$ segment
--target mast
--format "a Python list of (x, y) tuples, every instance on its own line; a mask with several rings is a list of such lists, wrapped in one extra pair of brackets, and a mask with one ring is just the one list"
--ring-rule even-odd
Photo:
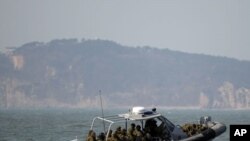
[[(101, 90), (99, 90), (100, 101), (101, 105), (102, 114), (102, 118), (104, 119), (103, 105), (102, 102)], [(104, 134), (105, 132), (105, 124), (104, 120), (101, 121), (103, 121)]]

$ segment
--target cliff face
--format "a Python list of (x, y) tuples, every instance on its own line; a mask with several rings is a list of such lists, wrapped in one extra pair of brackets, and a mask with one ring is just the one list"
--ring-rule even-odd
[(250, 108), (250, 89), (244, 88), (234, 88), (234, 86), (233, 84), (229, 82), (225, 82), (222, 86), (218, 88), (219, 96), (219, 98), (213, 101), (213, 107), (224, 108)]
[(198, 106), (206, 108), (249, 108), (250, 68), (250, 62), (221, 57), (217, 57), (171, 51), (166, 49), (162, 50), (148, 47), (141, 47), (133, 48), (120, 45), (110, 41), (96, 40), (83, 40), (80, 42), (74, 39), (67, 40), (54, 40), (48, 43), (33, 42), (24, 45), (6, 54), (0, 54), (0, 107), (4, 107), (8, 108), (15, 107), (90, 107), (99, 106), (99, 90), (102, 90), (103, 94), (104, 105), (109, 106), (127, 106), (131, 105), (160, 106)]

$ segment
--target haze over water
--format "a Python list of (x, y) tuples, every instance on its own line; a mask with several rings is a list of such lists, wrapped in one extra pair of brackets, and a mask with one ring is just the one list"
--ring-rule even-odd
[[(101, 116), (101, 110), (77, 109), (53, 109), (45, 110), (0, 110), (0, 141), (68, 141), (73, 139), (77, 136), (80, 141), (85, 141), (86, 135), (89, 129), (91, 124), (92, 118), (98, 115)], [(218, 121), (223, 123), (227, 125), (227, 131), (219, 137), (214, 140), (217, 141), (229, 141), (229, 124), (250, 124), (250, 110), (185, 110), (170, 110), (158, 109), (158, 111), (167, 117), (171, 121), (176, 124), (180, 124), (192, 121), (197, 121), (202, 116), (206, 115), (210, 115), (214, 121)], [(117, 114), (127, 112), (127, 110), (108, 110), (104, 110), (106, 115)]]

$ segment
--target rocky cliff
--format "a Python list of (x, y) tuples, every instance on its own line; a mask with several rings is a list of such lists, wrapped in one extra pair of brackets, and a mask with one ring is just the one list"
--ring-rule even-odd
[(19, 107), (92, 107), (100, 106), (99, 97), (99, 91), (101, 89), (105, 106), (127, 106), (131, 105), (160, 106), (176, 106), (212, 108), (249, 108), (250, 101), (250, 61), (240, 61), (235, 59), (197, 54), (192, 54), (164, 49), (159, 49), (148, 47), (131, 47), (123, 46), (114, 42), (102, 40), (85, 40), (79, 41), (75, 39), (65, 39), (61, 40), (54, 40), (48, 43), (32, 42), (0, 55), (0, 107), (4, 108)]

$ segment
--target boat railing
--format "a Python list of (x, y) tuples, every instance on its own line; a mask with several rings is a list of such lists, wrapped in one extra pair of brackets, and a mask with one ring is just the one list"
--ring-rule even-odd
[[(127, 123), (128, 119), (124, 118), (125, 117), (121, 117), (118, 115), (113, 115), (109, 116), (103, 117), (98, 116), (93, 118), (91, 125), (91, 128), (89, 129), (93, 130), (95, 121), (98, 120), (104, 121), (108, 123), (108, 128), (107, 133), (105, 127), (105, 123), (104, 123), (103, 127), (104, 125), (104, 134), (106, 131), (106, 141), (108, 138), (108, 136), (110, 132), (112, 125), (118, 123), (125, 123), (123, 122)], [(127, 124), (125, 124), (126, 128), (127, 130)]]

